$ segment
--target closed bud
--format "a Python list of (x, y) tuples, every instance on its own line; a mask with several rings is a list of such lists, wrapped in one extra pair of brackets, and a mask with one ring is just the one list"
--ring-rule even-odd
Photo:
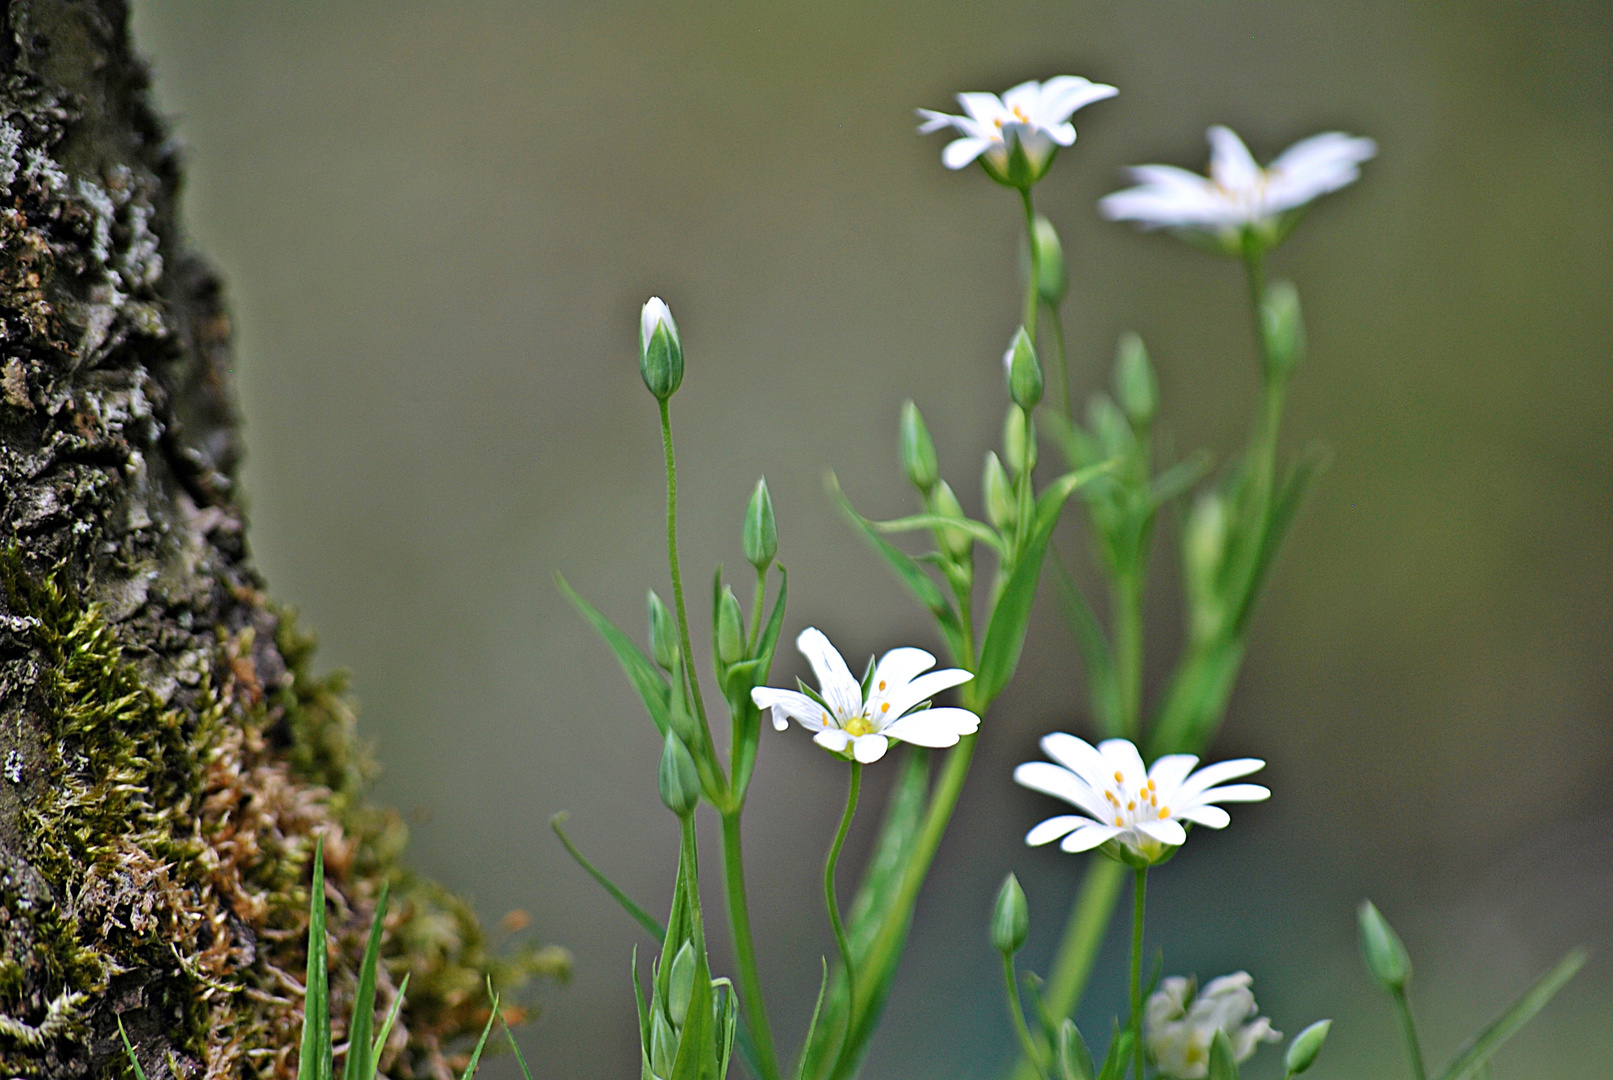
[(1116, 392), (1120, 405), (1133, 425), (1138, 428), (1147, 427), (1156, 415), (1158, 401), (1158, 385), (1145, 346), (1137, 334), (1127, 331), (1120, 338), (1117, 354), (1114, 378)]
[(938, 460), (934, 444), (920, 413), (915, 404), (910, 399), (902, 407), (900, 419), (900, 453), (903, 468), (909, 480), (921, 493), (928, 495), (939, 479)]
[(1067, 269), (1059, 237), (1051, 222), (1039, 215), (1035, 219), (1031, 232), (1032, 242), (1031, 247), (1038, 294), (1043, 302), (1055, 306), (1063, 299), (1068, 287)]
[(718, 605), (717, 621), (715, 633), (717, 655), (723, 664), (731, 665), (745, 659), (745, 631), (743, 615), (737, 598), (730, 587), (725, 586)]
[(659, 1077), (670, 1077), (679, 1043), (671, 1025), (658, 1008), (652, 1013), (650, 1058), (652, 1074)]
[(648, 595), (649, 638), (652, 656), (657, 665), (670, 672), (675, 664), (678, 649), (676, 626), (668, 610), (655, 592), (651, 590)]
[[(935, 530), (937, 540), (946, 554), (955, 560), (962, 561), (970, 556), (972, 548), (972, 539), (966, 531), (941, 526)], [(937, 516), (960, 519), (965, 517), (961, 505), (947, 482), (942, 480), (935, 485), (930, 498), (930, 511)]]
[(1065, 1019), (1059, 1030), (1057, 1061), (1061, 1080), (1094, 1080), (1095, 1072), (1091, 1053), (1073, 1020)]
[(1404, 988), (1411, 975), (1411, 963), (1401, 940), (1376, 907), (1368, 900), (1362, 902), (1358, 914), (1362, 951), (1367, 968), (1375, 980), (1386, 990), (1397, 992)]
[(1019, 327), (1003, 357), (1010, 397), (1015, 404), (1027, 412), (1033, 410), (1042, 397), (1044, 385), (1042, 371), (1029, 335), (1024, 327)]
[(658, 772), (659, 791), (663, 803), (679, 817), (685, 817), (694, 811), (700, 797), (700, 785), (695, 763), (677, 734), (669, 731), (666, 738)]
[(1023, 946), (1028, 933), (1028, 909), (1025, 896), (1016, 876), (1010, 872), (1003, 882), (995, 903), (990, 926), (990, 938), (993, 946), (999, 953), (1010, 956), (1018, 952)]
[(1305, 337), (1299, 298), (1295, 287), (1288, 281), (1278, 281), (1269, 286), (1262, 300), (1260, 314), (1267, 352), (1265, 357), (1267, 381), (1280, 383), (1287, 378), (1303, 359), (1305, 348)]
[(1008, 532), (1013, 528), (1017, 517), (1017, 507), (1011, 483), (997, 455), (989, 450), (986, 455), (982, 481), (982, 486), (988, 519), (999, 531)]
[(1003, 440), (1004, 458), (1013, 475), (1017, 477), (1027, 471), (1035, 468), (1037, 457), (1036, 435), (1034, 421), (1029, 419), (1024, 411), (1015, 405), (1008, 409), (1004, 425)]
[(1331, 1024), (1331, 1019), (1325, 1019), (1309, 1025), (1293, 1039), (1285, 1054), (1285, 1069), (1288, 1077), (1297, 1076), (1311, 1067), (1319, 1053), (1328, 1035)]
[(1233, 1046), (1225, 1029), (1217, 1027), (1214, 1033), (1210, 1048), (1208, 1067), (1208, 1080), (1239, 1080), (1239, 1071)]
[(659, 297), (653, 297), (643, 305), (641, 313), (640, 355), (641, 373), (646, 386), (658, 399), (665, 401), (679, 388), (684, 374), (684, 363), (678, 331), (669, 308)]
[(770, 565), (776, 556), (778, 545), (777, 527), (773, 506), (765, 478), (759, 480), (753, 492), (747, 508), (742, 533), (742, 545), (746, 559), (759, 571), (764, 570)]
[(685, 941), (672, 963), (669, 974), (667, 998), (667, 1012), (674, 1026), (681, 1029), (684, 1025), (692, 995), (695, 975), (695, 955), (692, 941)]
[(684, 690), (685, 679), (682, 657), (678, 656), (675, 661), (669, 701), (669, 726), (685, 746), (698, 745), (700, 741), (700, 727), (696, 716), (686, 698)]

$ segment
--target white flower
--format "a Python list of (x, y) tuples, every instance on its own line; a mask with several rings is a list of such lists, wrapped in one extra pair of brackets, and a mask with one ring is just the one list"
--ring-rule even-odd
[(1245, 971), (1217, 978), (1196, 995), (1194, 981), (1178, 976), (1166, 977), (1159, 991), (1150, 996), (1145, 1008), (1146, 1045), (1163, 1075), (1183, 1080), (1200, 1080), (1208, 1075), (1209, 1048), (1217, 1030), (1226, 1031), (1236, 1060), (1241, 1063), (1251, 1057), (1260, 1042), (1279, 1042), (1282, 1034), (1274, 1030), (1268, 1018), (1260, 1016), (1250, 986), (1252, 979)]
[[(943, 149), (943, 163), (950, 169), (961, 169), (979, 158), (990, 176), (1009, 186), (1026, 187), (1042, 177), (1058, 148), (1073, 145), (1077, 133), (1068, 118), (1081, 107), (1118, 94), (1117, 88), (1074, 76), (1059, 76), (1042, 83), (1027, 81), (1009, 90), (1000, 97), (989, 93), (962, 93), (957, 96), (967, 115), (957, 116), (926, 109), (917, 110), (925, 122), (917, 129), (923, 135), (950, 127), (962, 135)], [(1022, 166), (1014, 161), (1016, 145), (1021, 152)]]
[(814, 742), (832, 752), (865, 764), (877, 761), (886, 753), (891, 738), (925, 747), (949, 747), (978, 729), (979, 717), (965, 709), (948, 707), (911, 711), (944, 690), (970, 680), (974, 675), (961, 669), (928, 670), (937, 662), (931, 654), (918, 648), (898, 648), (885, 653), (873, 670), (865, 702), (861, 683), (854, 678), (841, 655), (819, 630), (809, 627), (798, 636), (797, 646), (810, 663), (818, 680), (822, 703), (801, 692), (765, 687), (752, 689), (752, 699), (759, 709), (771, 709), (776, 730), (786, 730), (790, 718), (814, 733)]
[(1090, 850), (1113, 840), (1153, 863), (1168, 849), (1185, 843), (1184, 821), (1219, 829), (1231, 822), (1228, 813), (1214, 803), (1262, 801), (1270, 796), (1268, 788), (1253, 784), (1223, 784), (1261, 769), (1265, 762), (1251, 757), (1226, 761), (1192, 772), (1199, 758), (1183, 754), (1163, 755), (1147, 770), (1137, 749), (1129, 740), (1116, 738), (1102, 742), (1095, 748), (1076, 736), (1054, 732), (1041, 739), (1041, 749), (1058, 763), (1034, 762), (1018, 765), (1013, 776), (1019, 784), (1070, 802), (1086, 815), (1061, 815), (1042, 822), (1027, 833), (1026, 843), (1036, 847), (1063, 838), (1061, 849), (1070, 853)]
[(653, 338), (658, 327), (664, 325), (670, 338), (675, 342), (679, 341), (678, 331), (669, 307), (659, 296), (652, 296), (641, 308), (641, 350), (646, 349)]
[(1269, 224), (1279, 215), (1357, 180), (1360, 164), (1376, 155), (1374, 140), (1332, 132), (1315, 135), (1291, 146), (1265, 169), (1258, 166), (1240, 137), (1224, 126), (1212, 126), (1206, 134), (1212, 150), (1208, 178), (1168, 165), (1144, 165), (1128, 170), (1140, 186), (1113, 193), (1099, 201), (1100, 212), (1112, 220), (1132, 220), (1147, 228), (1170, 227), (1222, 231)]

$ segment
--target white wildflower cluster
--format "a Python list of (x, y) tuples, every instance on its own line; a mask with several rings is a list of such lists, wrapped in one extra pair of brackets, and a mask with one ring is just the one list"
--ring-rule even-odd
[(1282, 1036), (1259, 1011), (1251, 990), (1252, 977), (1243, 971), (1216, 978), (1199, 991), (1194, 980), (1178, 976), (1164, 978), (1159, 990), (1149, 997), (1145, 1012), (1145, 1036), (1148, 1051), (1163, 1075), (1180, 1080), (1202, 1080), (1208, 1075), (1211, 1045), (1218, 1031), (1226, 1033), (1236, 1061), (1240, 1063), (1250, 1058), (1261, 1043), (1278, 1043)]

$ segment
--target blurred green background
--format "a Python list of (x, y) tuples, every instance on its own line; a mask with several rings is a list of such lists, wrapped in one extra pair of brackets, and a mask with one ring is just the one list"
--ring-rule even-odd
[[(1264, 1009), (1290, 1034), (1320, 1014), (1337, 1018), (1319, 1078), (1399, 1075), (1393, 1020), (1354, 955), (1353, 906), (1370, 894), (1400, 927), (1418, 964), (1413, 998), (1438, 1059), (1575, 942), (1600, 947), (1594, 962), (1498, 1060), (1498, 1078), (1600, 1074), (1613, 1056), (1613, 601), (1613, 376), (1613, 8), (1605, 3), (1066, 2), (1013, 5), (136, 2), (136, 36), (188, 152), (187, 226), (228, 280), (235, 314), (255, 553), (274, 590), (322, 633), (324, 662), (349, 667), (387, 770), (380, 794), (410, 815), (415, 863), (470, 896), (487, 918), (528, 908), (538, 933), (575, 950), (578, 976), (521, 1035), (544, 1077), (623, 1077), (637, 1069), (627, 965), (636, 932), (567, 859), (544, 823), (569, 808), (575, 838), (633, 894), (661, 909), (670, 893), (676, 827), (655, 798), (656, 740), (612, 662), (555, 591), (555, 570), (636, 632), (646, 586), (664, 587), (658, 434), (634, 361), (637, 307), (652, 292), (669, 299), (683, 328), (689, 375), (676, 400), (687, 574), (699, 583), (717, 560), (739, 565), (738, 525), (750, 484), (765, 472), (777, 503), (793, 594), (788, 633), (816, 623), (854, 656), (927, 637), (926, 621), (830, 509), (820, 478), (831, 465), (865, 512), (892, 517), (910, 507), (893, 458), (897, 407), (916, 398), (968, 507), (1004, 405), (998, 357), (1017, 319), (1016, 200), (976, 171), (946, 172), (939, 137), (915, 137), (913, 107), (951, 108), (953, 94), (1073, 71), (1122, 89), (1075, 117), (1081, 135), (1037, 193), (1064, 236), (1074, 281), (1067, 317), (1081, 395), (1105, 380), (1119, 331), (1140, 330), (1160, 367), (1166, 421), (1179, 447), (1236, 448), (1257, 384), (1239, 269), (1101, 219), (1093, 207), (1130, 162), (1205, 163), (1204, 127), (1228, 122), (1265, 160), (1299, 137), (1336, 127), (1380, 141), (1362, 182), (1318, 206), (1274, 262), (1301, 287), (1313, 349), (1292, 391), (1286, 447), (1325, 441), (1337, 458), (1296, 528), (1269, 590), (1217, 755), (1261, 754), (1274, 796), (1154, 875), (1151, 933), (1172, 972), (1252, 971)], [(1053, 806), (1008, 780), (1048, 729), (1086, 730), (1075, 653), (1050, 603), (1038, 614), (1018, 679), (986, 721), (981, 756), (921, 905), (910, 951), (865, 1072), (870, 1077), (992, 1077), (1011, 1040), (983, 928), (997, 881), (1016, 868), (1033, 904), (1028, 965), (1043, 969), (1084, 860), (1017, 842)], [(799, 1037), (830, 940), (816, 884), (846, 776), (799, 733), (767, 735), (747, 823), (763, 969), (786, 1044)], [(1177, 639), (1173, 552), (1160, 544), (1149, 672), (1156, 693)], [(1113, 940), (1082, 1021), (1106, 1027), (1124, 965)], [(876, 815), (866, 812), (849, 851), (858, 862)], [(1074, 516), (1059, 544), (1084, 560)], [(1276, 1053), (1249, 1074), (1277, 1075)]]

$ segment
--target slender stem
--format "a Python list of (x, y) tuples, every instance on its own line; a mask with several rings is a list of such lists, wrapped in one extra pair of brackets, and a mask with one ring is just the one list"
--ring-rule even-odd
[(1122, 734), (1136, 743), (1139, 739), (1143, 677), (1143, 577), (1140, 564), (1144, 555), (1139, 551), (1132, 566), (1116, 576), (1112, 584), (1115, 661), (1121, 711)]
[(856, 973), (849, 942), (845, 933), (839, 910), (835, 881), (838, 860), (857, 806), (860, 790), (862, 764), (852, 761), (846, 807), (826, 861), (824, 873), (824, 891), (826, 906), (845, 972), (847, 988), (847, 1025), (842, 1037), (841, 1053), (843, 1055), (856, 1013)]
[(677, 538), (677, 480), (668, 399), (659, 401), (667, 481), (667, 544), (671, 578), (684, 658), (684, 668), (690, 691), (707, 745), (712, 743), (709, 725), (694, 661), (683, 589)]
[(726, 894), (741, 998), (752, 1035), (763, 1080), (778, 1080), (781, 1074), (763, 996), (748, 906), (741, 837), (740, 810), (722, 816)]
[(1049, 1080), (1047, 1070), (1042, 1060), (1041, 1054), (1025, 1022), (1018, 988), (1013, 955), (1005, 952), (1002, 956), (1004, 976), (1010, 1014), (1023, 1052), (1034, 1067), (1039, 1080)]
[(763, 616), (765, 611), (766, 587), (766, 568), (757, 570), (757, 578), (750, 631), (748, 636), (746, 652), (747, 657), (753, 657), (760, 637)]
[(1037, 329), (1038, 291), (1039, 275), (1037, 265), (1034, 228), (1035, 215), (1030, 188), (1020, 188), (1025, 215), (1027, 242), (1029, 246), (1029, 268), (1022, 324), (1034, 345)]
[(1424, 1061), (1410, 1008), (1403, 987), (1391, 991), (1406, 1044), (1412, 1073), (1414, 1080), (1425, 1080), (1426, 1076)]
[(1049, 314), (1055, 348), (1056, 368), (1058, 379), (1058, 395), (1055, 403), (1062, 416), (1068, 420), (1073, 416), (1070, 382), (1068, 371), (1064, 330), (1062, 323), (1062, 318), (1056, 305), (1050, 304), (1045, 305)]
[(1141, 965), (1146, 888), (1146, 867), (1135, 870), (1133, 926), (1131, 953), (1130, 984), (1134, 1054), (1135, 1080), (1144, 1080), (1145, 1052), (1142, 1036), (1142, 998)]

